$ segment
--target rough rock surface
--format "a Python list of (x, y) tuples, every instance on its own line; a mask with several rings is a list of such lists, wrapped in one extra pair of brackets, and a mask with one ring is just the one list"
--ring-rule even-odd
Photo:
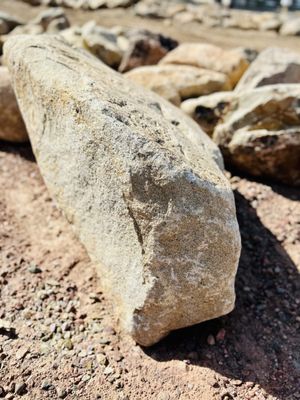
[(152, 65), (157, 64), (160, 59), (166, 55), (169, 51), (174, 49), (178, 45), (177, 41), (171, 38), (145, 30), (135, 30), (130, 32), (129, 39), (129, 45), (127, 50), (124, 54), (122, 60), (119, 70), (121, 72), (125, 72), (138, 67), (145, 65)]
[(201, 43), (184, 43), (168, 53), (160, 62), (162, 64), (177, 64), (190, 65), (215, 71), (225, 73), (229, 78), (233, 88), (248, 67), (249, 63), (242, 55), (240, 52), (228, 50), (224, 50), (214, 45)]
[(211, 137), (217, 124), (222, 122), (223, 116), (227, 112), (230, 107), (231, 100), (234, 98), (234, 92), (217, 92), (219, 93), (214, 93), (207, 96), (201, 96), (198, 98), (185, 100), (185, 101), (181, 103), (181, 109), (196, 121), (206, 133)]
[(28, 128), (33, 148), (42, 173), (50, 191), (79, 235), (93, 259), (97, 261), (106, 287), (111, 293), (120, 314), (122, 324), (138, 342), (144, 345), (151, 345), (174, 329), (219, 316), (232, 310), (234, 302), (234, 281), (240, 249), (240, 239), (233, 197), (229, 184), (214, 159), (221, 161), (218, 149), (193, 121), (160, 97), (133, 84), (92, 57), (68, 46), (56, 36), (13, 36), (4, 46), (5, 60), (12, 74), (14, 87)]
[(237, 84), (235, 91), (241, 92), (241, 91), (267, 85), (290, 83), (300, 83), (300, 55), (288, 49), (273, 47), (263, 50), (253, 62)]
[(233, 165), (251, 175), (270, 178), (288, 184), (296, 186), (300, 186), (300, 111), (299, 107), (300, 89), (300, 84), (283, 84), (281, 85), (271, 85), (247, 91), (237, 95), (231, 102), (230, 110), (223, 116), (224, 123), (216, 127), (213, 136), (214, 140), (221, 148), (226, 160)]
[(5, 66), (0, 66), (0, 140), (3, 140), (15, 142), (23, 142), (28, 140), (28, 136), (26, 130), (17, 102), (11, 83), (8, 70)]
[(182, 65), (159, 65), (155, 66), (146, 66), (137, 68), (125, 74), (130, 79), (137, 83), (154, 91), (160, 92), (162, 87), (171, 86), (177, 91), (179, 96), (183, 99), (212, 93), (218, 91), (227, 90), (231, 87), (229, 81), (226, 75), (224, 74), (195, 67)]

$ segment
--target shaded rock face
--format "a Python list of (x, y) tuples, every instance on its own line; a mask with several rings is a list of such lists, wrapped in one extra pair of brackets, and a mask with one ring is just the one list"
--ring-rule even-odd
[(272, 47), (273, 48), (268, 48), (262, 51), (256, 59), (250, 66), (236, 86), (235, 91), (241, 92), (241, 91), (267, 85), (290, 83), (300, 83), (300, 55), (288, 49)]
[(158, 34), (153, 33), (149, 31), (135, 31), (137, 32), (132, 32), (129, 38), (130, 42), (127, 50), (123, 56), (121, 64), (119, 68), (119, 72), (125, 72), (137, 67), (145, 65), (152, 65), (157, 64), (160, 59), (166, 55), (169, 51), (174, 49), (178, 45), (177, 41), (165, 36)]
[(232, 87), (234, 87), (248, 67), (249, 63), (245, 57), (243, 57), (242, 53), (237, 51), (224, 50), (216, 46), (210, 44), (196, 43), (184, 43), (168, 53), (160, 62), (162, 64), (177, 64), (190, 65), (211, 70), (214, 71), (223, 73), (227, 75), (230, 81)]
[(300, 84), (283, 84), (281, 85), (271, 85), (247, 91), (237, 95), (231, 101), (230, 109), (223, 118), (223, 123), (217, 126), (213, 135), (213, 139), (220, 147), (227, 162), (250, 175), (270, 178), (289, 185), (300, 186)]
[(123, 326), (138, 343), (147, 346), (153, 344), (174, 329), (190, 325), (228, 313), (234, 306), (234, 282), (240, 250), (240, 236), (235, 214), (234, 198), (229, 185), (220, 167), (222, 162), (218, 148), (196, 124), (178, 109), (155, 94), (130, 82), (89, 55), (71, 47), (57, 37), (43, 35), (39, 36), (21, 36), (10, 38), (4, 46), (5, 60), (12, 74), (14, 87), (26, 122), (35, 154), (44, 179), (51, 193), (75, 229), (92, 258), (98, 265), (104, 285), (114, 300)]
[(16, 27), (23, 24), (23, 21), (19, 20), (19, 19), (8, 14), (0, 10), (0, 35), (8, 34), (8, 33)]
[(0, 66), (0, 140), (4, 140), (14, 142), (23, 142), (28, 140), (28, 136), (17, 102), (11, 83), (9, 73), (7, 68), (3, 66)]
[(203, 95), (215, 92), (219, 90), (225, 90), (230, 88), (230, 84), (226, 75), (224, 74), (195, 67), (180, 65), (159, 65), (155, 66), (149, 66), (137, 68), (127, 73), (126, 72), (126, 77), (141, 85), (161, 94), (161, 88), (170, 86), (175, 89), (181, 99)]

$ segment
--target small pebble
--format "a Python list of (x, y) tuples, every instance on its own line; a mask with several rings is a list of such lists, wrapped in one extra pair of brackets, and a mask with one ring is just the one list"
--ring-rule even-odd
[(26, 383), (22, 382), (20, 382), (16, 384), (15, 389), (15, 394), (22, 395), (26, 393), (27, 386)]
[(213, 345), (215, 345), (215, 340), (214, 336), (210, 334), (211, 335), (208, 335), (207, 339), (207, 343), (212, 346)]
[(4, 397), (6, 393), (3, 387), (1, 385), (0, 387), (0, 397)]
[(217, 334), (216, 337), (217, 342), (218, 341), (223, 341), (225, 337), (226, 333), (225, 329), (223, 328), (221, 329), (220, 330)]
[(82, 376), (81, 380), (84, 382), (86, 382), (90, 380), (91, 378), (92, 377), (88, 374), (86, 374)]
[(61, 388), (57, 388), (57, 394), (58, 398), (63, 399), (67, 396), (67, 391), (65, 389)]
[(33, 274), (37, 274), (42, 272), (42, 271), (39, 267), (34, 264), (32, 264), (28, 269), (29, 272)]
[(53, 388), (54, 386), (49, 382), (48, 381), (44, 381), (41, 386), (41, 389), (47, 391)]

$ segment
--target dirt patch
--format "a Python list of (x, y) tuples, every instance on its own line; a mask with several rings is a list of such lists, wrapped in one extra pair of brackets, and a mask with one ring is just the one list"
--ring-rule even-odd
[(87, 255), (47, 192), (29, 146), (14, 146), (2, 143), (0, 149), (0, 244), (1, 254), (0, 277), (1, 282), (0, 319), (0, 386), (7, 398), (39, 399), (43, 398), (90, 399), (190, 399), (194, 400), (231, 399), (298, 399), (297, 388), (300, 372), (299, 345), (299, 282), (300, 200), (300, 191), (250, 181), (235, 176), (231, 178), (237, 201), (237, 212), (243, 240), (243, 249), (237, 279), (237, 301), (235, 310), (228, 316), (175, 332), (152, 348), (144, 349), (134, 344), (132, 340), (118, 331), (111, 304), (101, 291), (101, 283)]

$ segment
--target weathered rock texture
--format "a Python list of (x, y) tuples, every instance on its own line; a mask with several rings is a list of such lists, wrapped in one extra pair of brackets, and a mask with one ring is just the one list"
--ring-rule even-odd
[(214, 45), (201, 43), (184, 43), (168, 53), (160, 62), (162, 64), (177, 64), (190, 65), (211, 70), (217, 72), (221, 72), (227, 75), (231, 83), (232, 87), (234, 87), (248, 67), (249, 63), (242, 55), (240, 52), (228, 50), (224, 50)]
[(9, 73), (7, 67), (0, 66), (0, 140), (3, 140), (15, 142), (23, 142), (28, 140), (28, 136), (17, 102), (11, 83)]
[(129, 79), (143, 86), (161, 94), (160, 92), (161, 88), (171, 86), (177, 91), (179, 97), (183, 99), (212, 93), (218, 91), (230, 89), (230, 83), (226, 75), (224, 74), (195, 67), (182, 65), (157, 65), (155, 66), (147, 66), (137, 68), (125, 74)]
[(283, 84), (281, 85), (271, 85), (247, 91), (237, 95), (231, 102), (230, 108), (223, 117), (224, 123), (216, 127), (213, 137), (217, 144), (221, 147), (223, 154), (228, 162), (240, 169), (252, 175), (270, 178), (288, 184), (296, 186), (300, 186), (300, 84)]
[(138, 343), (150, 346), (172, 330), (225, 314), (232, 310), (234, 303), (234, 281), (240, 249), (240, 240), (233, 197), (229, 184), (217, 163), (222, 163), (218, 148), (195, 123), (179, 110), (155, 94), (138, 87), (91, 56), (72, 48), (54, 36), (13, 36), (4, 46), (5, 60), (12, 74), (14, 87), (28, 128), (33, 148), (44, 179), (54, 197), (77, 232), (92, 258), (98, 263), (104, 285), (111, 294), (119, 311), (122, 324)]
[(299, 54), (287, 49), (273, 47), (263, 50), (250, 66), (236, 86), (235, 91), (239, 92), (257, 87), (268, 85), (288, 83), (300, 83), (300, 54)]

